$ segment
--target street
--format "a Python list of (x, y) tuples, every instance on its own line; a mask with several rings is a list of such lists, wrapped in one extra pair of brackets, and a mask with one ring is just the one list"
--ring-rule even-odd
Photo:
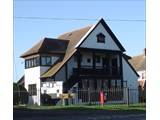
[(26, 110), (20, 109), (22, 110), (14, 110), (14, 112), (13, 119), (16, 120), (145, 120), (146, 117), (145, 112), (141, 111), (117, 111), (99, 110), (64, 110)]

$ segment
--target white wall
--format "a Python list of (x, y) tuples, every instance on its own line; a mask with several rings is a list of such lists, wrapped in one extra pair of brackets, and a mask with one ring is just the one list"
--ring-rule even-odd
[(128, 64), (124, 58), (122, 56), (123, 71), (123, 80), (128, 82), (127, 83), (127, 84), (130, 90), (129, 93), (130, 103), (138, 103), (138, 80), (137, 82), (138, 77), (134, 72), (132, 69)]
[(28, 85), (31, 84), (36, 84), (37, 91), (37, 95), (33, 96), (30, 96), (29, 99), (29, 103), (32, 104), (36, 104), (40, 105), (40, 75), (46, 71), (46, 69), (47, 71), (49, 67), (43, 67), (37, 66), (39, 67), (36, 67), (25, 69), (25, 87), (28, 91)]
[[(101, 23), (92, 31), (92, 32), (88, 37), (81, 45), (80, 47), (91, 48), (103, 49), (112, 50), (120, 50), (119, 48), (108, 33), (105, 29)], [(97, 34), (101, 33), (100, 32), (104, 34), (105, 36), (105, 43), (97, 43)]]
[[(40, 91), (40, 78), (39, 80), (40, 74), (40, 67), (35, 67), (31, 68), (25, 69), (25, 87), (28, 91), (28, 85), (31, 84), (36, 84), (37, 91)], [(40, 105), (40, 100), (39, 102), (40, 98), (40, 92), (37, 92), (37, 95), (33, 96), (29, 96), (29, 104), (36, 104)]]
[[(63, 90), (62, 86), (63, 88), (63, 82), (61, 81), (53, 81), (51, 82), (44, 82), (42, 83), (41, 92), (43, 95), (45, 89), (46, 91), (46, 93), (51, 95), (51, 97), (54, 93), (56, 96), (54, 97), (59, 97), (60, 94), (62, 94), (62, 88)], [(57, 92), (58, 91), (60, 92)]]
[(127, 83), (127, 84), (129, 88), (133, 88), (137, 89), (138, 87), (138, 82), (137, 81), (138, 77), (132, 69), (128, 64), (124, 58), (122, 57), (123, 71), (123, 80), (128, 82)]

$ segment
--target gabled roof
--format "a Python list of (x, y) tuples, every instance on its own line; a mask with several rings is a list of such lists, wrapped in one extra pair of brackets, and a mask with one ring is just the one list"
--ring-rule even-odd
[(135, 74), (139, 77), (138, 73), (137, 72), (134, 68), (130, 63), (128, 58), (128, 54), (126, 57), (126, 54), (124, 54), (122, 55), (124, 59), (128, 64)]
[(145, 54), (142, 54), (137, 56), (131, 57), (133, 58), (129, 60), (129, 61), (133, 67), (134, 67), (136, 71), (141, 71), (146, 70), (146, 58)]
[(104, 27), (105, 29), (109, 34), (113, 40), (117, 45), (122, 52), (125, 52), (125, 50), (123, 46), (121, 44), (117, 38), (106, 23), (103, 18), (101, 18), (96, 25), (92, 26), (89, 31), (84, 35), (86, 36), (83, 36), (83, 37), (78, 43), (76, 46), (76, 47), (80, 47), (80, 45), (86, 40), (84, 39), (88, 39), (87, 38), (97, 26), (101, 23)]
[(114, 41), (123, 53), (125, 50), (114, 34), (108, 26), (103, 19), (100, 19), (97, 24), (80, 29), (60, 35), (57, 39), (45, 38), (38, 43), (39, 44), (34, 45), (31, 49), (24, 53), (21, 57), (27, 57), (27, 56), (39, 53), (65, 53), (64, 57), (62, 61), (58, 61), (57, 64), (53, 65), (50, 69), (43, 74), (42, 73), (41, 78), (51, 77), (57, 73), (64, 65), (74, 54), (77, 50), (77, 49), (85, 40), (92, 32), (100, 22), (103, 25), (106, 30), (110, 35)]
[(20, 56), (23, 58), (31, 55), (32, 55), (40, 53), (65, 53), (65, 52), (67, 48), (68, 42), (70, 41), (66, 40), (55, 39), (49, 38), (45, 38), (43, 39), (39, 42), (26, 52)]

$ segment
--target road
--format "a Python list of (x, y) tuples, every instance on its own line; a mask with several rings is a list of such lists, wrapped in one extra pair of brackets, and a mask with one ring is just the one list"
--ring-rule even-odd
[(14, 110), (13, 120), (144, 120), (146, 119), (145, 112), (139, 111), (123, 111), (125, 112), (103, 110), (26, 110), (20, 109), (22, 110)]

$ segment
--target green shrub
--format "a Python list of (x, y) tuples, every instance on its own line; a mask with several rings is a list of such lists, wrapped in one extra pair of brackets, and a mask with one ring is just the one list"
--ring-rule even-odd
[(28, 102), (28, 95), (29, 95), (27, 91), (24, 87), (25, 86), (21, 86), (15, 83), (13, 83), (13, 105), (23, 104), (27, 104)]

